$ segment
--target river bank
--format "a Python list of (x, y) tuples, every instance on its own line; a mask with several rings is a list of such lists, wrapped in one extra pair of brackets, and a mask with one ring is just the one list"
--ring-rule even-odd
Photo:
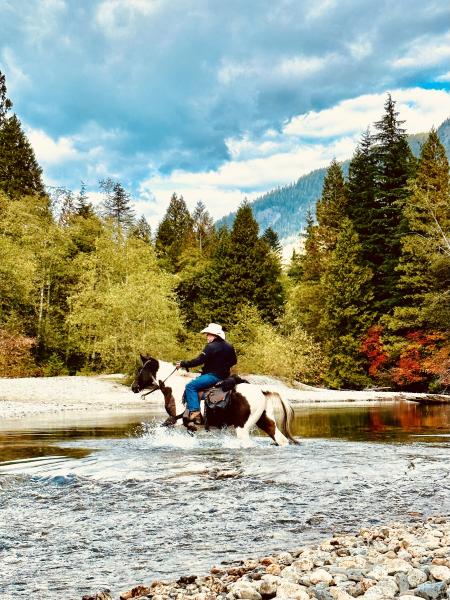
[[(12, 379), (0, 378), (0, 421), (18, 421), (32, 417), (44, 417), (59, 415), (98, 413), (109, 414), (120, 412), (142, 412), (150, 408), (163, 412), (164, 402), (162, 394), (158, 391), (148, 398), (142, 399), (140, 394), (133, 394), (128, 386), (124, 374), (93, 376), (70, 376)], [(293, 404), (359, 402), (405, 400), (428, 401), (450, 401), (450, 397), (371, 390), (355, 391), (331, 390), (299, 385), (295, 388), (286, 386), (282, 381), (262, 376), (249, 376), (248, 379), (255, 384), (269, 386), (286, 396)], [(168, 383), (172, 386), (176, 397), (181, 395), (188, 378), (193, 376), (184, 372), (178, 372), (172, 375)]]
[[(420, 598), (431, 600), (450, 598), (450, 522), (444, 517), (433, 517), (424, 522), (417, 521), (409, 524), (394, 523), (383, 527), (363, 528), (355, 535), (336, 535), (317, 545), (303, 547), (271, 556), (245, 560), (233, 565), (213, 567), (207, 576), (188, 575), (171, 582), (155, 581), (149, 586), (140, 585), (120, 595), (121, 600), (133, 598), (148, 598), (154, 600), (182, 599), (203, 600), (232, 600), (236, 599), (263, 600), (274, 598), (289, 600), (352, 600), (357, 597), (363, 600), (390, 600), (399, 597), (403, 600), (412, 600)], [(106, 590), (92, 596), (84, 596), (82, 600), (109, 600), (113, 598)], [(414, 513), (410, 513), (410, 517), (414, 522)]]

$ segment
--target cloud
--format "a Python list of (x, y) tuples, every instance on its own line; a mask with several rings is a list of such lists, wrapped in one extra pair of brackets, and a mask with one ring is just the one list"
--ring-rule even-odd
[(434, 39), (426, 38), (419, 40), (415, 40), (414, 44), (410, 44), (407, 53), (393, 61), (393, 66), (398, 69), (414, 69), (428, 67), (441, 64), (450, 59), (450, 31), (442, 36), (435, 37)]
[(61, 137), (56, 140), (53, 139), (42, 130), (31, 129), (27, 128), (26, 134), (35, 152), (38, 162), (44, 166), (64, 163), (65, 162), (78, 159), (79, 155), (74, 146), (73, 140), (67, 137)]

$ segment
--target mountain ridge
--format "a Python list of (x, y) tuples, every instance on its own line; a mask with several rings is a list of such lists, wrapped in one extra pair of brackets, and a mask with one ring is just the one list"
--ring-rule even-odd
[[(270, 227), (278, 234), (281, 242), (297, 237), (303, 229), (308, 209), (313, 210), (317, 201), (321, 196), (324, 179), (328, 168), (320, 168), (312, 171), (300, 177), (296, 182), (270, 190), (251, 202), (253, 213), (261, 232)], [(442, 123), (437, 130), (439, 137), (445, 148), (447, 155), (450, 160), (450, 118)], [(422, 146), (429, 133), (418, 133), (408, 135), (408, 142), (415, 156), (419, 155)], [(231, 227), (236, 213), (232, 212), (218, 220), (216, 225)], [(341, 163), (345, 177), (348, 175), (348, 170), (351, 158)]]

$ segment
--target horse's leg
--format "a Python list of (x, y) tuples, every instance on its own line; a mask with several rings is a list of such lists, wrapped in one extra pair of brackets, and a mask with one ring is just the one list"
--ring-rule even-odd
[(282, 446), (289, 444), (289, 440), (282, 434), (282, 432), (278, 429), (273, 413), (270, 418), (265, 410), (256, 424), (256, 425), (270, 437), (272, 438), (277, 445)]

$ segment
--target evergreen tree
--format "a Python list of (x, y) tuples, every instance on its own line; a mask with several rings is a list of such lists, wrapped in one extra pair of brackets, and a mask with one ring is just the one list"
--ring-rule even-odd
[(281, 265), (279, 259), (258, 236), (258, 225), (253, 216), (250, 204), (246, 200), (239, 208), (229, 237), (223, 233), (214, 256), (211, 268), (207, 270), (202, 279), (203, 295), (196, 310), (204, 315), (204, 320), (213, 320), (228, 326), (234, 321), (237, 313), (243, 305), (248, 304), (255, 306), (264, 320), (274, 322), (282, 313), (284, 301), (284, 294), (280, 279), (281, 273)]
[(324, 346), (329, 362), (326, 379), (331, 387), (358, 387), (370, 382), (366, 374), (366, 360), (360, 350), (362, 337), (373, 319), (369, 309), (372, 298), (372, 290), (371, 285), (372, 273), (369, 268), (361, 265), (361, 256), (362, 248), (357, 235), (350, 220), (346, 217), (341, 225), (341, 230), (329, 262), (327, 271), (323, 278), (323, 287), (324, 311), (320, 325), (323, 332)]
[(4, 118), (0, 128), (0, 190), (4, 191), (10, 198), (16, 199), (22, 196), (35, 194), (44, 196), (45, 192), (42, 180), (42, 170), (37, 162), (32, 148), (27, 138), (22, 130), (20, 121), (15, 114), (10, 117)]
[(325, 255), (325, 260), (327, 253), (333, 250), (340, 231), (342, 221), (346, 215), (347, 201), (347, 194), (341, 167), (337, 161), (333, 160), (327, 172), (325, 179), (321, 198), (317, 203), (316, 212), (318, 224), (317, 234), (321, 248)]
[(131, 199), (130, 195), (124, 188), (120, 182), (115, 182), (110, 178), (99, 181), (100, 189), (107, 195), (103, 203), (104, 213), (107, 218), (111, 219), (119, 231), (129, 228), (134, 222), (134, 212), (131, 206)]
[(372, 263), (373, 257), (377, 255), (377, 248), (374, 244), (373, 233), (373, 222), (376, 216), (377, 206), (376, 201), (377, 196), (376, 181), (377, 174), (376, 169), (376, 159), (371, 135), (368, 129), (363, 135), (350, 163), (347, 185), (347, 203), (346, 212), (352, 223), (355, 230), (359, 237), (362, 248), (362, 258), (368, 264)]
[(151, 228), (143, 214), (133, 227), (131, 231), (131, 235), (144, 242), (151, 245)]
[(81, 217), (86, 218), (91, 217), (95, 214), (92, 203), (89, 201), (88, 196), (86, 190), (86, 185), (82, 180), (80, 190), (76, 198), (75, 203), (75, 209), (77, 214)]
[(394, 319), (397, 327), (429, 329), (437, 328), (446, 331), (450, 322), (450, 200), (449, 165), (445, 150), (434, 128), (422, 148), (415, 179), (411, 180), (409, 187), (410, 194), (407, 199), (403, 210), (409, 231), (401, 238), (402, 254), (397, 271), (400, 275), (398, 287), (402, 298), (402, 305), (395, 308)]
[(397, 290), (396, 282), (397, 278), (396, 270), (401, 252), (401, 237), (404, 232), (402, 218), (402, 212), (408, 193), (407, 183), (414, 170), (414, 159), (408, 144), (406, 133), (402, 127), (403, 121), (398, 120), (398, 113), (395, 109), (395, 103), (389, 95), (385, 105), (385, 113), (379, 122), (374, 123), (377, 131), (373, 138), (374, 142), (374, 152), (376, 163), (376, 199), (375, 208), (372, 212), (370, 239), (371, 252), (369, 257), (376, 275), (374, 280), (375, 290), (375, 306), (380, 314), (389, 312), (400, 300)]
[(195, 241), (201, 255), (210, 254), (214, 246), (216, 239), (216, 235), (213, 220), (206, 209), (205, 205), (200, 200), (196, 206), (192, 215), (192, 224)]
[(261, 237), (262, 240), (266, 242), (271, 249), (278, 255), (281, 256), (282, 251), (282, 247), (277, 233), (270, 227), (266, 228), (266, 229)]
[(178, 197), (175, 192), (171, 198), (167, 211), (157, 230), (155, 245), (158, 256), (162, 259), (164, 265), (171, 271), (176, 272), (179, 268), (179, 260), (183, 251), (190, 245), (192, 245), (193, 233), (193, 222), (188, 210), (185, 202), (182, 196)]
[(7, 91), (5, 75), (0, 71), (0, 127), (1, 127), (5, 119), (8, 112), (12, 107), (12, 102), (7, 96)]

